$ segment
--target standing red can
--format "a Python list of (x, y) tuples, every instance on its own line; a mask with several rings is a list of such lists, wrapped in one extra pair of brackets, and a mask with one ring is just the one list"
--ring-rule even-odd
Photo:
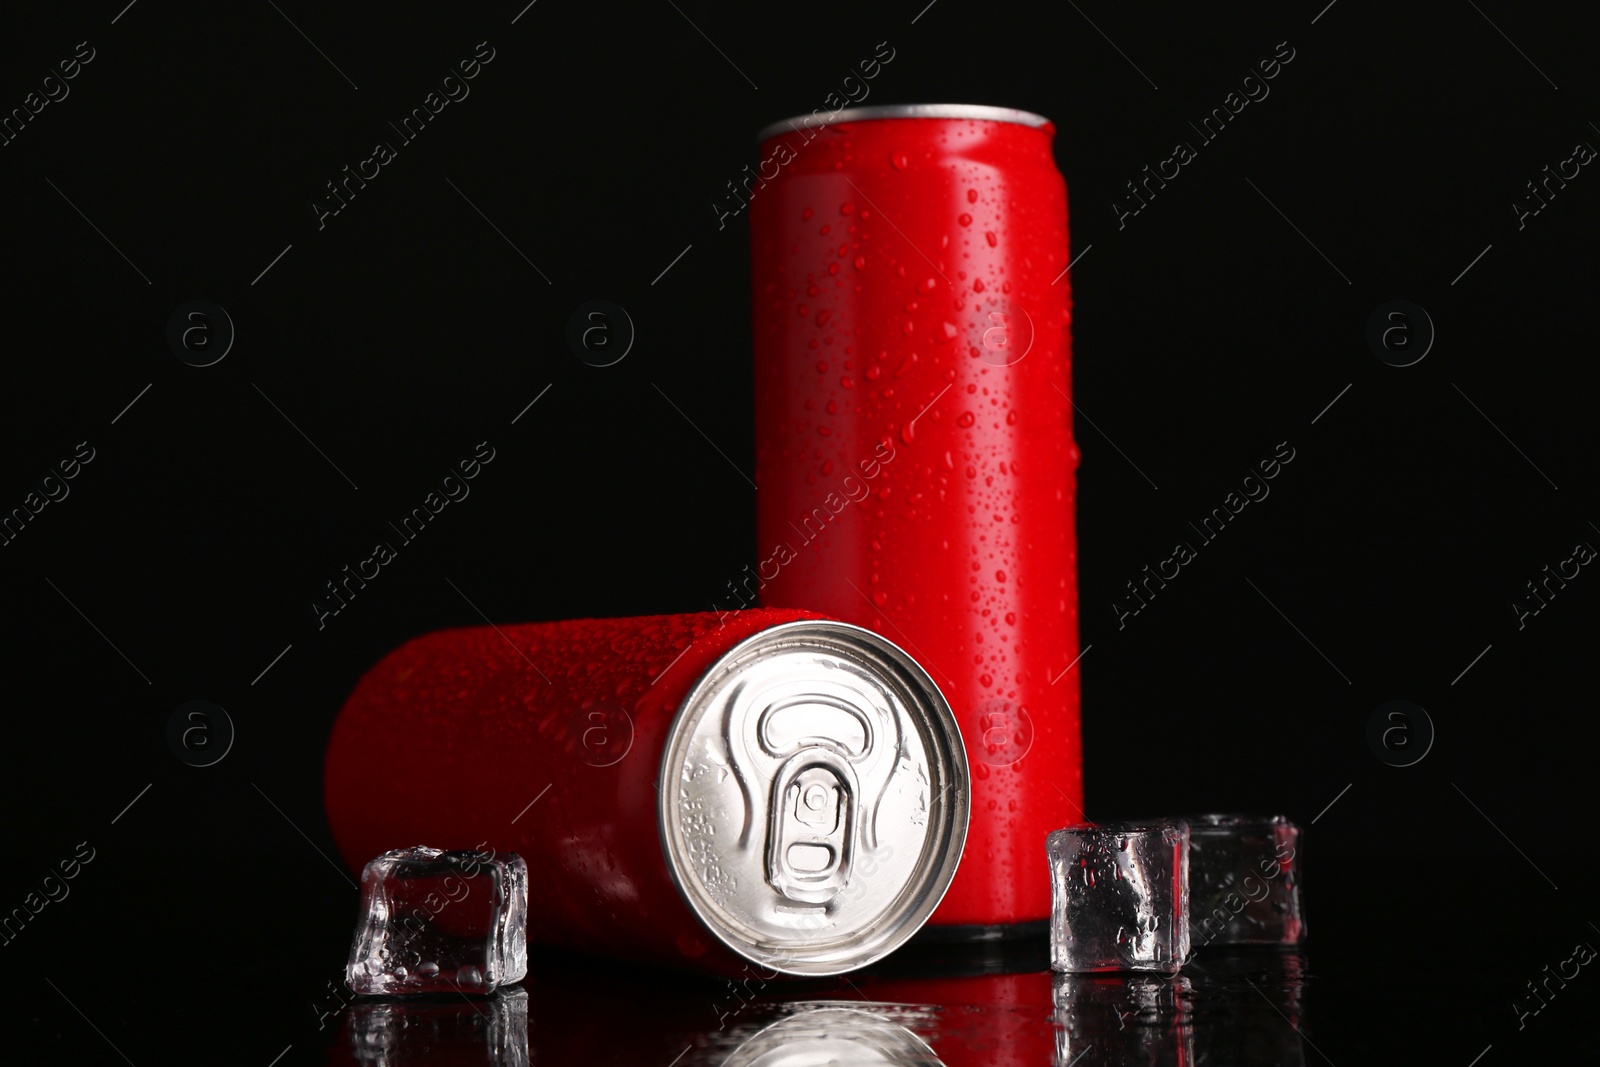
[(418, 845), (520, 853), (529, 867), (529, 941), (755, 977), (836, 974), (874, 962), (915, 933), (944, 895), (961, 855), (970, 807), (970, 782), (958, 727), (935, 683), (906, 653), (876, 633), (803, 610), (759, 610), (483, 627), (440, 632), (415, 639), (388, 655), (360, 681), (335, 722), (325, 761), (325, 805), (333, 836), (352, 871), (388, 849)]
[(1047, 832), (1082, 820), (1074, 486), (1078, 454), (1071, 433), (1067, 204), (1065, 184), (1052, 159), (1053, 126), (1041, 116), (992, 106), (922, 105), (846, 109), (821, 126), (813, 115), (762, 130), (762, 182), (751, 189), (760, 603), (807, 607), (895, 637), (935, 676), (957, 713), (975, 778), (968, 854), (932, 924), (983, 927), (1047, 921), (1051, 886), (1040, 848)]

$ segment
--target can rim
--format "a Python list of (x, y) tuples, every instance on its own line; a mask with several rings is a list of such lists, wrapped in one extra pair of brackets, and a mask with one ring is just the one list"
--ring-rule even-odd
[[(895, 119), (965, 119), (1013, 123), (1038, 128), (1050, 125), (1050, 119), (1035, 113), (1007, 107), (972, 104), (900, 104), (845, 108), (831, 113), (824, 126), (842, 123)], [(762, 127), (756, 136), (760, 143), (792, 128), (793, 124), (813, 118), (814, 112), (789, 117)]]
[[(665, 867), (682, 900), (710, 934), (740, 958), (784, 974), (805, 977), (827, 977), (866, 967), (894, 951), (923, 926), (945, 896), (964, 850), (970, 820), (971, 778), (964, 742), (951, 705), (928, 672), (896, 644), (874, 631), (832, 619), (803, 619), (771, 626), (743, 639), (716, 659), (692, 686), (667, 730), (657, 781), (657, 826)], [(856, 650), (884, 658), (899, 676), (891, 681), (902, 685), (913, 702), (927, 711), (926, 738), (930, 763), (944, 763), (951, 779), (930, 805), (940, 805), (940, 833), (929, 832), (928, 841), (938, 840), (937, 865), (923, 872), (921, 892), (913, 896), (914, 906), (898, 915), (887, 913), (879, 919), (879, 932), (868, 949), (847, 957), (835, 955), (824, 961), (809, 961), (792, 951), (770, 952), (739, 937), (725, 925), (684, 878), (675, 857), (683, 854), (673, 837), (676, 791), (674, 769), (682, 766), (699, 714), (723, 670), (764, 646), (782, 647), (796, 637), (848, 638)]]

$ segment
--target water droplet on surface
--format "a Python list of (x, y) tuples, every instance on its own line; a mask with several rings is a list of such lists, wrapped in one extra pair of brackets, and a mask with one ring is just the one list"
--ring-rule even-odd
[(958, 216), (958, 223), (964, 227), (970, 226), (973, 220), (972, 216), (967, 213), (963, 213)]
[(960, 427), (965, 428), (969, 428), (974, 425), (975, 418), (972, 412), (963, 412), (958, 418), (956, 424)]
[(996, 247), (998, 243), (998, 239), (997, 234), (993, 231), (986, 231), (985, 236), (986, 241), (990, 247)]
[(907, 156), (904, 152), (896, 152), (891, 157), (892, 166), (899, 170), (906, 170), (909, 166), (909, 160)]

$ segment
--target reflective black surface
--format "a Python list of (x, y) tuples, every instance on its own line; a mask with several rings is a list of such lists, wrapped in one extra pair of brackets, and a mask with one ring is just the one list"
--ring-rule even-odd
[(959, 953), (917, 962), (942, 977), (910, 975), (906, 960), (838, 979), (797, 982), (715, 981), (558, 954), (537, 954), (528, 980), (491, 998), (358, 1001), (345, 1010), (325, 1046), (327, 1064), (391, 1067), (420, 1063), (497, 1065), (618, 1063), (687, 1067), (821, 1067), (825, 1065), (1037, 1065), (1043, 1067), (1114, 1065), (1342, 1064), (1371, 1062), (1490, 1063), (1518, 1062), (1571, 1045), (1572, 1029), (1596, 1004), (1592, 991), (1573, 996), (1566, 1021), (1515, 1028), (1511, 1013), (1476, 1012), (1469, 989), (1483, 981), (1462, 959), (1409, 960), (1401, 952), (1386, 966), (1304, 950), (1213, 948), (1197, 955), (1178, 975), (1062, 975), (1035, 970), (996, 974), (996, 967), (1027, 961)]

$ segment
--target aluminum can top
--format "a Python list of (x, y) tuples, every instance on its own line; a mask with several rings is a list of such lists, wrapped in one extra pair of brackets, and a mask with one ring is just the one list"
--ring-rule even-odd
[(668, 870), (689, 907), (721, 942), (743, 958), (781, 973), (810, 976), (838, 974), (868, 965), (892, 951), (919, 929), (945, 894), (962, 853), (970, 811), (970, 779), (959, 728), (948, 703), (926, 671), (890, 641), (862, 627), (825, 620), (801, 620), (768, 628), (736, 644), (711, 666), (685, 698), (668, 732), (659, 775), (659, 827)]
[[(826, 125), (833, 126), (855, 122), (889, 119), (945, 119), (1008, 122), (1039, 128), (1051, 127), (1050, 121), (1042, 115), (1013, 108), (970, 104), (901, 104), (846, 108), (829, 114)], [(757, 135), (758, 144), (801, 125), (816, 122), (816, 112), (774, 122), (762, 128)]]

